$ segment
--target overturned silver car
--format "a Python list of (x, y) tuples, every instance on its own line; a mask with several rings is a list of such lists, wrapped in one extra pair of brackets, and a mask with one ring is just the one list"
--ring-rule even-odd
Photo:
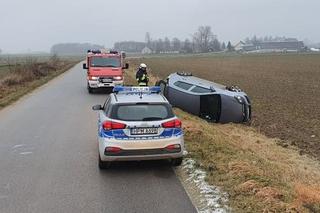
[(158, 81), (156, 85), (161, 87), (161, 90), (170, 103), (174, 106), (212, 122), (226, 123), (231, 122), (236, 123), (247, 122), (251, 120), (251, 105), (249, 97), (237, 86), (226, 86), (192, 76), (192, 74), (183, 72), (178, 72), (169, 75), (167, 79)]

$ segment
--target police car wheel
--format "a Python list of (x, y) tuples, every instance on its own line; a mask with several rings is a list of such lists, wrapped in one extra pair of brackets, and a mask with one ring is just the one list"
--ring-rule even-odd
[(174, 158), (176, 159), (172, 159), (171, 162), (172, 166), (180, 166), (182, 164), (183, 158)]
[(111, 166), (111, 162), (105, 162), (101, 160), (100, 155), (99, 157), (99, 161), (98, 166), (99, 164), (99, 169), (103, 170), (106, 169), (110, 168)]

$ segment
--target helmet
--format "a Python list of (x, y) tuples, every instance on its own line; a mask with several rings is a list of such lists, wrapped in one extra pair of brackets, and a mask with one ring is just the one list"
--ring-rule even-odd
[(143, 63), (141, 63), (139, 67), (141, 69), (146, 69), (147, 67), (147, 65)]

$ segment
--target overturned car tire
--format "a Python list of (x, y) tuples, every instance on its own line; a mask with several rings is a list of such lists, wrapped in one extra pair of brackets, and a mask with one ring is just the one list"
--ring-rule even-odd
[(167, 96), (167, 83), (163, 80), (158, 80), (155, 84), (155, 86), (160, 86), (161, 90), (161, 93), (165, 96)]

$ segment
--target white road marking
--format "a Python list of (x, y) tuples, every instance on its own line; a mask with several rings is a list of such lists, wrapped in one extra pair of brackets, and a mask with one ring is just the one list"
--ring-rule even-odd
[(34, 153), (32, 152), (22, 152), (19, 154), (24, 155), (28, 155)]
[(20, 144), (13, 146), (12, 149), (15, 149), (26, 146), (26, 144)]

